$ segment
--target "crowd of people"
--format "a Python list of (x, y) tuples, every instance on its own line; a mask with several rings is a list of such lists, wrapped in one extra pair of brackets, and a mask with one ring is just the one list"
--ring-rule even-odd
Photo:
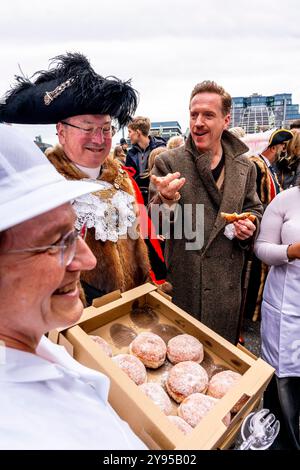
[[(299, 346), (300, 232), (298, 219), (300, 159), (299, 127), (296, 122), (292, 130), (278, 129), (272, 133), (263, 152), (249, 158), (242, 134), (229, 131), (231, 100), (230, 94), (212, 80), (198, 83), (191, 92), (189, 103), (190, 132), (186, 139), (178, 136), (168, 140), (150, 135), (150, 118), (134, 115), (137, 107), (137, 93), (129, 82), (97, 74), (83, 55), (70, 53), (57, 57), (50, 70), (38, 73), (33, 83), (19, 76), (17, 86), (10, 89), (0, 106), (0, 123), (56, 124), (58, 144), (46, 150), (46, 155), (11, 126), (0, 124), (0, 294), (0, 338), (6, 345), (7, 359), (0, 371), (0, 396), (6, 412), (0, 422), (1, 448), (69, 448), (144, 449), (144, 445), (110, 407), (107, 400), (109, 384), (105, 376), (80, 365), (44, 336), (49, 330), (74, 324), (80, 316), (84, 305), (91, 305), (96, 298), (118, 289), (123, 292), (150, 280), (166, 282), (174, 303), (234, 344), (240, 339), (243, 315), (250, 316), (262, 324), (262, 357), (276, 369), (275, 376), (266, 392), (264, 403), (280, 417), (281, 429), (277, 448), (300, 448), (299, 434), (300, 386)], [(252, 259), (252, 269), (246, 303), (242, 301), (242, 286), (246, 260)], [(116, 127), (128, 127), (128, 139), (123, 138), (112, 152), (112, 138)], [(244, 217), (228, 225), (221, 213), (245, 213)], [(65, 416), (58, 433), (56, 426), (58, 415)], [(79, 420), (72, 420), (75, 408)], [(34, 423), (28, 432), (27, 421)]]

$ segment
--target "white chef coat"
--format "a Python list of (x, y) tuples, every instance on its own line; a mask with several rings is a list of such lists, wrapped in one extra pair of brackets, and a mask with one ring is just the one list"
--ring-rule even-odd
[(53, 344), (44, 336), (40, 342), (35, 354), (5, 347), (5, 354), (1, 354), (2, 360), (0, 367), (0, 449), (135, 449), (146, 449), (145, 445), (132, 431), (126, 422), (122, 421), (111, 407), (107, 401), (109, 386), (109, 379), (101, 373), (83, 366), (73, 359), (66, 351), (64, 347)]

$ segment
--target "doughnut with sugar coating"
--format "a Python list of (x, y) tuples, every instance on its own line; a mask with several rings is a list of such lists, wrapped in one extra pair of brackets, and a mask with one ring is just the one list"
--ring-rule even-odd
[(113, 357), (112, 360), (128, 375), (130, 379), (134, 381), (136, 385), (141, 385), (147, 381), (147, 374), (146, 369), (144, 365), (136, 356), (128, 354), (120, 354)]
[(203, 361), (204, 356), (204, 352), (202, 343), (196, 338), (188, 334), (182, 334), (176, 336), (169, 340), (167, 347), (167, 356), (170, 362), (174, 364), (185, 361), (194, 361), (200, 363)]
[(105, 341), (102, 337), (94, 335), (89, 335), (91, 339), (99, 345), (102, 350), (107, 356), (112, 357), (113, 354), (111, 346)]
[[(211, 396), (215, 398), (221, 398), (233, 387), (238, 383), (242, 376), (238, 373), (234, 371), (229, 370), (225, 370), (216, 374), (212, 376), (208, 386), (207, 395)], [(235, 405), (232, 410), (233, 413), (237, 413), (248, 399), (247, 396), (243, 396)]]
[(179, 403), (185, 398), (193, 393), (204, 392), (207, 388), (209, 379), (207, 374), (205, 370), (202, 366), (195, 362), (191, 361), (186, 361), (176, 364), (170, 371), (166, 383), (166, 389), (169, 394), (175, 401)]
[[(192, 428), (196, 427), (203, 418), (216, 404), (219, 400), (201, 393), (194, 393), (183, 400), (178, 409), (178, 415), (186, 421)], [(231, 418), (230, 413), (227, 413), (223, 420), (224, 423), (227, 427), (230, 423)]]
[(172, 404), (170, 399), (166, 393), (163, 389), (158, 383), (154, 382), (150, 382), (140, 385), (139, 387), (161, 410), (165, 415), (169, 415), (172, 411)]
[(155, 369), (161, 366), (164, 362), (166, 358), (166, 345), (164, 341), (157, 335), (153, 333), (149, 332), (142, 332), (133, 340), (129, 347), (130, 354), (134, 355), (140, 359), (146, 367)]
[(177, 428), (185, 434), (186, 434), (190, 433), (193, 429), (185, 420), (178, 416), (169, 415), (168, 418)]

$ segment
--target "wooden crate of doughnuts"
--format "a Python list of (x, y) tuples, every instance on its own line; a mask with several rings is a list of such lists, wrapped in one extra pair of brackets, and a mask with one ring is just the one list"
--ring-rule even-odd
[[(87, 366), (100, 371), (110, 377), (111, 383), (109, 398), (110, 404), (123, 419), (127, 421), (135, 432), (146, 444), (151, 449), (185, 449), (225, 449), (234, 441), (244, 418), (258, 403), (274, 371), (267, 363), (236, 347), (176, 306), (164, 296), (151, 284), (146, 284), (123, 294), (113, 293), (106, 298), (100, 298), (98, 303), (103, 306), (86, 308), (80, 321), (69, 329), (51, 332), (49, 337), (54, 341), (65, 346), (76, 360)], [(164, 412), (175, 416), (180, 415), (186, 417), (181, 411), (184, 407), (171, 398), (171, 405), (164, 411), (143, 392), (143, 386), (139, 386), (122, 370), (114, 358), (118, 355), (130, 353), (131, 342), (142, 333), (149, 333), (158, 335), (166, 345), (170, 339), (183, 334), (191, 335), (202, 343), (204, 350), (204, 358), (200, 364), (205, 370), (209, 380), (221, 372), (227, 370), (242, 374), (236, 384), (220, 399), (215, 401), (214, 405), (195, 427), (184, 434)], [(174, 366), (167, 358), (161, 366), (155, 369), (147, 367), (147, 383), (154, 382), (166, 390), (171, 370)], [(97, 342), (97, 337), (105, 340), (109, 347), (104, 350)], [(191, 405), (186, 411), (196, 414), (199, 405)], [(242, 403), (238, 412), (232, 413), (238, 403)], [(209, 392), (206, 386), (201, 395)], [(195, 367), (201, 367), (194, 361)]]

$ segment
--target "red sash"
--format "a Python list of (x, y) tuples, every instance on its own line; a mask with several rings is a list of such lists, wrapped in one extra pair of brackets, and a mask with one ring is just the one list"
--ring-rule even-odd
[(276, 187), (272, 176), (268, 170), (268, 176), (270, 184), (270, 202), (274, 199), (277, 193), (276, 191)]
[[(144, 238), (148, 237), (153, 248), (162, 262), (164, 263), (164, 258), (160, 244), (158, 237), (157, 239), (155, 228), (148, 214), (146, 207), (145, 208), (143, 197), (139, 188), (139, 187), (133, 177), (136, 172), (135, 172), (134, 168), (122, 166), (127, 173), (130, 178), (133, 185), (135, 191), (136, 199), (139, 209), (141, 235)], [(154, 272), (151, 269), (150, 273), (151, 279), (157, 284), (163, 284), (166, 280), (157, 280)]]

